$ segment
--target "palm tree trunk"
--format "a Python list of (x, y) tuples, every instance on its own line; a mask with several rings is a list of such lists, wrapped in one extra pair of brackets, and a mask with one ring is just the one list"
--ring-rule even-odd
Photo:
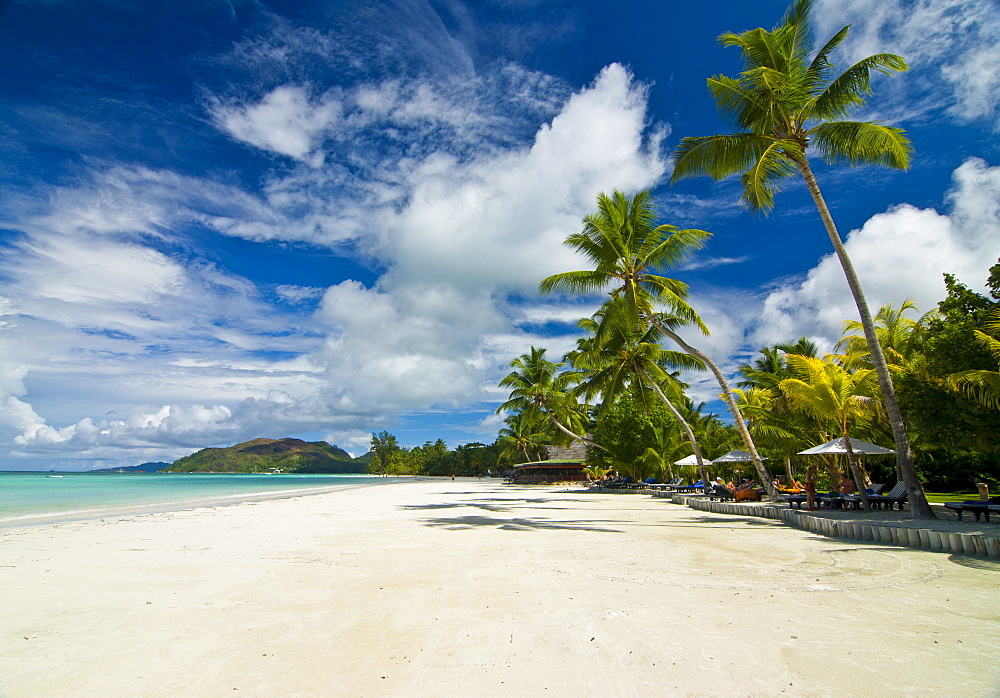
[(667, 407), (670, 412), (681, 425), (684, 430), (693, 449), (696, 459), (700, 478), (707, 488), (708, 485), (708, 474), (705, 467), (701, 451), (693, 431), (689, 424), (666, 396), (658, 384), (652, 378), (645, 370), (642, 375), (648, 380), (657, 394)]
[(802, 174), (841, 264), (858, 309), (873, 364), (877, 374), (887, 415), (892, 429), (896, 450), (898, 470), (902, 473), (912, 514), (918, 518), (936, 518), (927, 501), (913, 463), (911, 451), (904, 423), (885, 358), (876, 334), (873, 320), (859, 280), (807, 160), (804, 156), (790, 156)]
[(728, 382), (716, 363), (704, 353), (690, 345), (668, 327), (654, 316), (650, 316), (651, 320), (663, 334), (671, 339), (687, 353), (703, 362), (713, 373), (723, 392), (723, 398), (734, 418), (735, 424), (752, 459), (759, 479), (769, 495), (773, 500), (777, 500), (778, 494), (771, 477), (764, 466), (761, 458), (755, 446)]
[(547, 415), (552, 422), (558, 429), (574, 439), (582, 442), (588, 445), (608, 452), (607, 448), (593, 440), (579, 435), (573, 432), (558, 421), (558, 419), (550, 412), (544, 408), (542, 408), (543, 412)]
[(861, 498), (863, 511), (871, 511), (871, 506), (857, 456), (853, 450), (845, 432), (845, 445), (847, 453), (847, 457), (856, 487)]

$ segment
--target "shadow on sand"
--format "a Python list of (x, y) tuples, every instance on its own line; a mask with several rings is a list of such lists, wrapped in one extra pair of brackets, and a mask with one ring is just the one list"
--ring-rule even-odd
[(480, 527), (488, 527), (513, 531), (550, 530), (564, 530), (615, 533), (624, 533), (619, 529), (599, 527), (594, 525), (595, 521), (550, 521), (528, 518), (510, 518), (504, 519), (470, 515), (449, 518), (445, 517), (425, 520), (425, 525), (453, 530), (464, 530)]

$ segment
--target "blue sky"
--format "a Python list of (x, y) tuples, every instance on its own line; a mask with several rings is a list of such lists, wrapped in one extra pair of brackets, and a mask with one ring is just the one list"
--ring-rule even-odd
[[(669, 187), (670, 152), (682, 136), (725, 132), (705, 87), (706, 76), (739, 72), (737, 51), (717, 46), (717, 34), (776, 24), (785, 2), (522, 2), (254, 2), (190, 0), (9, 0), (0, 5), (0, 297), (0, 469), (90, 468), (176, 458), (206, 446), (230, 444), (260, 436), (324, 439), (361, 455), (374, 430), (389, 429), (408, 447), (442, 436), (450, 445), (495, 439), (502, 393), (495, 386), (512, 358), (539, 344), (558, 357), (575, 343), (575, 320), (592, 312), (597, 301), (537, 296), (539, 278), (583, 266), (561, 243), (593, 208), (598, 191), (653, 189), (662, 221), (713, 232), (709, 245), (674, 275), (690, 284), (693, 302), (713, 332), (697, 343), (731, 369), (763, 345), (807, 335), (829, 347), (856, 312), (803, 185), (788, 181), (770, 218), (752, 217), (740, 207), (738, 183), (695, 179)], [(990, 0), (816, 0), (812, 20), (823, 40), (849, 22), (853, 33), (837, 57), (840, 66), (881, 50), (902, 54), (913, 67), (905, 75), (876, 80), (876, 95), (862, 115), (906, 128), (918, 152), (910, 171), (818, 168), (818, 176), (874, 307), (911, 298), (925, 311), (944, 296), (942, 273), (951, 272), (976, 289), (1000, 254), (1000, 67), (996, 59), (1000, 9)], [(690, 375), (693, 397), (711, 402), (717, 391), (706, 376)]]

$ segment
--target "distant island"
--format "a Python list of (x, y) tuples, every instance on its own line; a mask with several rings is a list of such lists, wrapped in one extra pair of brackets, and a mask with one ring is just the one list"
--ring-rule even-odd
[(223, 448), (207, 448), (182, 458), (163, 468), (158, 472), (173, 473), (300, 473), (332, 474), (365, 473), (369, 457), (355, 459), (345, 451), (324, 441), (310, 442), (292, 438), (276, 439), (260, 438)]
[(130, 473), (152, 473), (161, 471), (170, 466), (172, 464), (165, 462), (147, 462), (139, 465), (97, 469), (86, 471), (89, 473), (107, 473), (111, 474)]

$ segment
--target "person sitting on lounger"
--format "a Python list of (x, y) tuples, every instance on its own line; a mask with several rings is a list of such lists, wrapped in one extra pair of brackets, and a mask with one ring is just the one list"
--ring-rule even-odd
[(841, 495), (854, 494), (856, 491), (856, 485), (853, 479), (851, 479), (847, 473), (841, 473), (836, 489)]

